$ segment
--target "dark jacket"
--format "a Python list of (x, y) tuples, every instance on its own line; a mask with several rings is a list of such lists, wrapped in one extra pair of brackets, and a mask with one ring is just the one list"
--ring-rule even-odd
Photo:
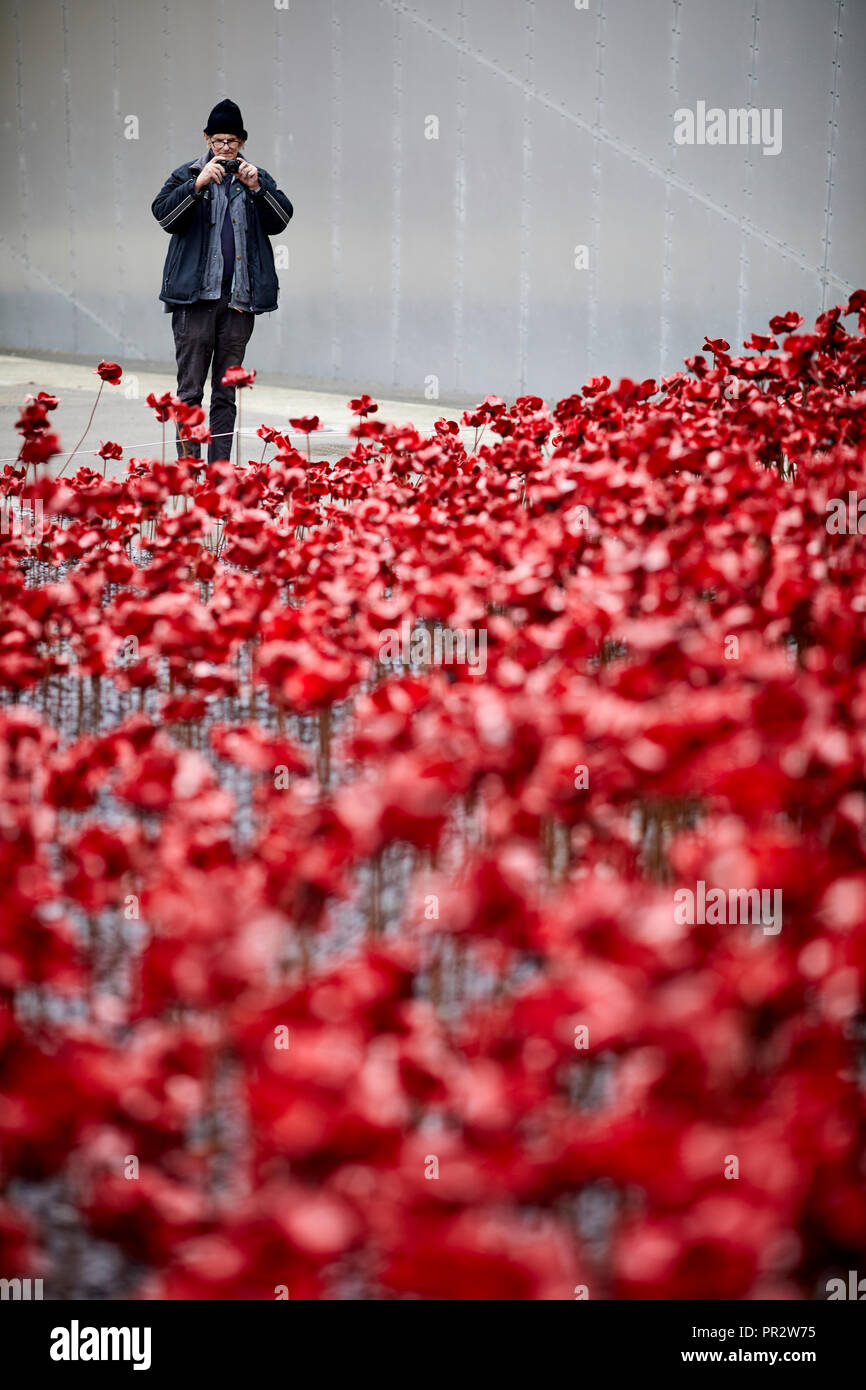
[[(171, 238), (165, 262), (160, 298), (167, 306), (188, 304), (197, 300), (201, 286), (210, 224), (210, 201), (213, 185), (209, 184), (198, 193), (194, 193), (194, 183), (202, 164), (201, 158), (174, 170), (152, 203), (152, 213)], [(284, 230), (293, 214), (292, 204), (267, 171), (258, 168), (261, 192), (254, 194), (245, 189), (247, 216), (247, 248), (252, 313), (268, 312), (277, 308), (279, 289), (270, 237)]]

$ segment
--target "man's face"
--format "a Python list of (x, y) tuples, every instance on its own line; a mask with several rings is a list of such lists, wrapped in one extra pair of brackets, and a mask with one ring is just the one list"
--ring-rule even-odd
[(244, 142), (235, 136), (220, 134), (209, 135), (205, 134), (205, 139), (208, 146), (213, 149), (215, 157), (229, 159), (239, 157), (242, 151)]

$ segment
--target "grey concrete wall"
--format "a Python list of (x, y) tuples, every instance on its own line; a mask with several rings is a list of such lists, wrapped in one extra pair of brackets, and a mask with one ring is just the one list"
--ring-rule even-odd
[[(862, 283), (866, 202), (861, 136), (866, 125), (866, 0), (317, 0), (29, 0), (6, 4), (0, 18), (3, 187), (1, 233), (2, 345), (132, 360), (171, 360), (170, 321), (157, 299), (167, 240), (149, 206), (169, 170), (202, 150), (201, 131), (213, 102), (226, 95), (239, 103), (250, 135), (246, 156), (270, 170), (295, 204), (295, 219), (275, 245), (287, 247), (279, 311), (259, 319), (246, 361), (292, 380), (430, 395), (437, 387), (444, 400), (533, 391), (553, 400), (578, 388), (592, 372), (642, 377), (671, 371), (710, 334), (738, 342), (773, 313), (796, 307), (810, 317)], [(782, 150), (768, 156), (758, 144), (676, 144), (674, 111), (707, 107), (782, 109)]]

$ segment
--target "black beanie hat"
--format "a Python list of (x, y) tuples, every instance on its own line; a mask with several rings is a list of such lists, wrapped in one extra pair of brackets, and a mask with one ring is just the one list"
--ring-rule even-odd
[(225, 99), (215, 105), (211, 112), (205, 130), (206, 135), (220, 134), (235, 135), (245, 141), (247, 137), (247, 132), (243, 126), (240, 109), (234, 102)]

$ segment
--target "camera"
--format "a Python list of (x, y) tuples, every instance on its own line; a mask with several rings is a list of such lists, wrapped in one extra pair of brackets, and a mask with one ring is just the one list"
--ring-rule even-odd
[(230, 159), (220, 158), (216, 161), (223, 167), (227, 174), (237, 174), (239, 169), (240, 161), (236, 158)]

